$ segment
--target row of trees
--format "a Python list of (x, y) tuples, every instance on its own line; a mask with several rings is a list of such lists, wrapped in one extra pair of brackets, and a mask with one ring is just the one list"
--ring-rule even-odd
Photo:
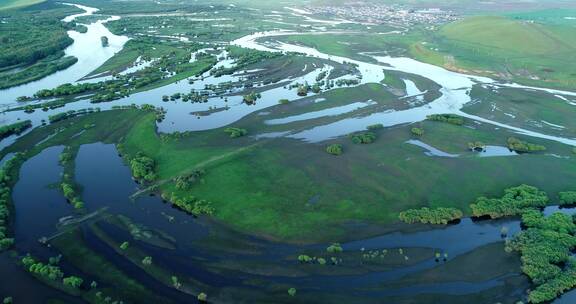
[(52, 115), (49, 116), (48, 119), (50, 123), (54, 123), (71, 118), (78, 116), (92, 113), (96, 112), (100, 112), (100, 108), (88, 108), (84, 109), (76, 110), (71, 110), (64, 112), (59, 113)]
[(541, 145), (530, 143), (513, 137), (509, 137), (507, 141), (508, 147), (510, 150), (522, 153), (526, 153), (544, 151), (546, 150), (546, 147)]
[(81, 287), (83, 283), (83, 279), (79, 277), (73, 276), (64, 277), (64, 273), (58, 265), (59, 259), (50, 259), (50, 263), (44, 263), (35, 259), (29, 254), (21, 258), (21, 263), (27, 271), (39, 277), (53, 281), (61, 281), (64, 286), (72, 287), (76, 289)]
[(188, 196), (184, 197), (178, 196), (175, 192), (170, 195), (163, 193), (162, 195), (163, 199), (170, 202), (170, 203), (186, 212), (191, 214), (195, 216), (206, 215), (213, 215), (216, 211), (211, 202), (205, 200), (199, 199), (193, 196)]
[(428, 224), (447, 224), (452, 221), (460, 219), (463, 217), (463, 213), (461, 210), (454, 208), (446, 208), (442, 207), (438, 208), (430, 208), (425, 207), (418, 209), (412, 209), (404, 211), (399, 214), (399, 218), (400, 220), (409, 224), (419, 223)]
[(463, 125), (464, 123), (464, 118), (458, 115), (454, 114), (433, 114), (427, 116), (427, 119), (431, 121), (436, 121), (443, 122), (456, 125)]
[(9, 248), (14, 244), (14, 239), (9, 237), (8, 232), (8, 227), (10, 220), (10, 207), (9, 205), (11, 200), (13, 177), (10, 175), (17, 170), (19, 166), (23, 161), (24, 157), (22, 153), (18, 153), (6, 162), (0, 171), (0, 252)]
[(1, 126), (0, 129), (0, 139), (3, 139), (10, 136), (14, 134), (19, 134), (23, 132), (25, 130), (33, 126), (30, 120), (26, 120), (7, 125)]

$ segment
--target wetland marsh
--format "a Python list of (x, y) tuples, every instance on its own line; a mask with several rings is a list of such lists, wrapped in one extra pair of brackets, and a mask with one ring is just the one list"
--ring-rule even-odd
[[(571, 303), (574, 293), (576, 226), (573, 217), (576, 200), (576, 130), (571, 118), (576, 109), (576, 92), (570, 52), (576, 24), (567, 19), (557, 20), (553, 5), (572, 5), (554, 1), (545, 8), (512, 0), (491, 6), (439, 1), (339, 4), (318, 2), (214, 1), (208, 2), (85, 0), (70, 3), (17, 0), (0, 7), (0, 29), (16, 21), (31, 34), (43, 29), (55, 39), (54, 48), (38, 50), (34, 57), (0, 61), (0, 75), (10, 75), (0, 93), (2, 132), (0, 156), (0, 272), (12, 278), (0, 286), (0, 298), (6, 303)], [(529, 37), (534, 43), (516, 43), (518, 57), (511, 58), (510, 42), (493, 38), (503, 26), (510, 34)], [(10, 53), (34, 48), (42, 36), (30, 35), (27, 48), (17, 43), (16, 36), (0, 34)], [(66, 57), (75, 62), (37, 77), (27, 77), (45, 65), (55, 65)], [(482, 34), (469, 34), (489, 23)], [(553, 42), (558, 53), (545, 46)]]

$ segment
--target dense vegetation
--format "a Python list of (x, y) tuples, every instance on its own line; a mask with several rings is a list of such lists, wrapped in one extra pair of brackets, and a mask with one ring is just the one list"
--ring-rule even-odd
[(508, 147), (510, 150), (522, 153), (526, 153), (544, 151), (546, 150), (546, 147), (544, 146), (531, 143), (512, 137), (510, 137), (507, 141)]
[(69, 56), (55, 59), (51, 59), (59, 56), (50, 56), (22, 70), (12, 73), (2, 73), (0, 79), (0, 89), (5, 89), (10, 87), (19, 85), (38, 80), (56, 72), (67, 68), (74, 64), (79, 60), (75, 57)]
[(66, 47), (70, 45), (73, 41), (67, 34), (66, 30), (61, 21), (55, 17), (41, 15), (43, 14), (33, 15), (16, 14), (6, 22), (0, 23), (0, 44), (2, 44), (2, 53), (0, 53), (0, 67), (32, 64), (39, 60), (60, 52)]
[(30, 8), (0, 12), (0, 44), (2, 48), (0, 55), (0, 89), (22, 84), (42, 78), (56, 71), (64, 69), (78, 60), (72, 57), (64, 57), (64, 49), (74, 41), (66, 34), (71, 25), (59, 21), (64, 17), (77, 9), (71, 7), (55, 4), (46, 4), (35, 9)]
[(156, 171), (156, 165), (154, 159), (146, 156), (140, 152), (135, 155), (136, 156), (129, 161), (130, 167), (133, 175), (136, 179), (148, 182), (152, 182), (157, 178)]
[(443, 224), (445, 225), (452, 221), (460, 219), (463, 217), (463, 212), (457, 209), (453, 208), (430, 208), (425, 207), (418, 209), (412, 209), (404, 211), (399, 214), (399, 218), (404, 222), (411, 224), (417, 223), (432, 224)]
[(18, 169), (19, 165), (23, 160), (22, 154), (18, 153), (11, 159), (6, 162), (0, 172), (0, 252), (9, 248), (14, 244), (14, 239), (9, 237), (8, 232), (10, 220), (10, 205), (12, 189), (13, 177), (14, 171)]
[(522, 214), (527, 209), (545, 207), (549, 201), (548, 197), (545, 192), (541, 191), (535, 187), (526, 185), (520, 185), (520, 186), (509, 188), (504, 190), (504, 195), (500, 198), (494, 198), (480, 197), (472, 204), (470, 206), (472, 210), (472, 214), (477, 217), (488, 216), (491, 218), (497, 218)]
[(32, 126), (32, 124), (30, 120), (26, 120), (3, 126), (0, 127), (0, 139), (3, 139), (11, 135), (15, 134), (19, 134), (21, 133)]
[(565, 192), (560, 192), (559, 195), (560, 201), (562, 205), (572, 205), (576, 204), (576, 191), (569, 191)]
[(456, 125), (463, 125), (464, 123), (464, 118), (458, 115), (454, 114), (432, 114), (434, 115), (429, 115), (428, 114), (427, 119), (431, 121), (436, 121), (443, 122)]
[(182, 210), (195, 216), (198, 216), (203, 214), (208, 215), (213, 215), (215, 212), (215, 208), (213, 207), (211, 202), (197, 198), (192, 196), (184, 197), (180, 196), (175, 193), (173, 193), (170, 195), (162, 193), (163, 198)]
[(576, 261), (572, 256), (572, 252), (576, 247), (576, 238), (574, 234), (576, 230), (576, 224), (571, 216), (560, 213), (555, 213), (546, 217), (538, 210), (527, 210), (522, 216), (522, 223), (527, 229), (522, 231), (511, 241), (507, 243), (506, 250), (511, 251), (516, 251), (520, 252), (522, 263), (522, 270), (532, 281), (537, 287), (529, 292), (529, 299), (531, 303), (542, 303), (551, 301), (576, 285)]
[(84, 209), (84, 203), (81, 197), (81, 186), (77, 184), (74, 178), (75, 169), (75, 165), (74, 161), (76, 157), (78, 151), (77, 147), (66, 146), (60, 155), (59, 160), (60, 164), (64, 167), (64, 173), (62, 176), (62, 180), (60, 184), (60, 189), (67, 200), (75, 209)]

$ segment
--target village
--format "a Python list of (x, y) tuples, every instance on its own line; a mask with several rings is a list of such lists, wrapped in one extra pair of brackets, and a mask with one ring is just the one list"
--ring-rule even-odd
[(342, 6), (322, 6), (306, 7), (306, 11), (316, 15), (320, 15), (334, 18), (338, 18), (361, 23), (374, 24), (388, 24), (400, 26), (431, 25), (443, 24), (457, 20), (459, 17), (453, 11), (446, 11), (439, 8), (417, 9), (410, 8), (402, 5), (367, 4), (361, 3)]

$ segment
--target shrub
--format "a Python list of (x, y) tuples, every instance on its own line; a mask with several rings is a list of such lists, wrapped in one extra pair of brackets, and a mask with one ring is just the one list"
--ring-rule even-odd
[(560, 192), (559, 195), (561, 205), (572, 205), (576, 204), (576, 191), (569, 191), (567, 192)]
[(343, 249), (339, 243), (332, 243), (331, 245), (326, 248), (327, 252), (332, 253), (338, 253), (343, 251)]
[(229, 134), (230, 138), (235, 138), (242, 137), (248, 134), (247, 130), (246, 129), (230, 127), (225, 129), (224, 132)]
[(384, 128), (383, 124), (372, 124), (374, 125), (370, 125), (365, 128), (370, 131), (374, 131), (377, 130), (382, 129)]
[(415, 127), (414, 126), (411, 130), (412, 135), (417, 136), (419, 137), (424, 135), (424, 130), (421, 128)]
[(74, 288), (80, 288), (83, 282), (83, 279), (74, 276), (70, 276), (63, 279), (63, 284)]
[(376, 138), (376, 136), (374, 133), (370, 132), (366, 132), (366, 133), (355, 134), (351, 135), (351, 139), (354, 144), (369, 144), (374, 142)]
[(343, 153), (343, 149), (342, 145), (338, 144), (333, 144), (326, 147), (326, 152), (330, 154), (335, 155), (337, 156), (342, 154)]

